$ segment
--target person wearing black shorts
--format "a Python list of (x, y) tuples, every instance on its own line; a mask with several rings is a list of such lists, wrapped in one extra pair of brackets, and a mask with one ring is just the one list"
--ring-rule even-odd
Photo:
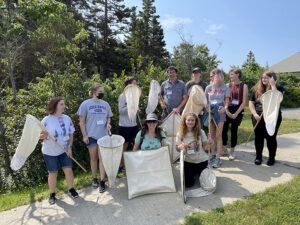
[[(126, 151), (130, 142), (134, 140), (138, 131), (138, 127), (135, 118), (132, 122), (129, 118), (128, 114), (127, 103), (123, 94), (123, 93), (119, 96), (118, 100), (119, 118), (119, 135), (123, 136), (125, 140), (125, 142), (123, 145), (123, 151)], [(126, 88), (126, 86), (131, 84), (135, 85), (136, 83), (136, 78), (132, 77), (127, 77), (124, 81), (124, 85)], [(120, 171), (124, 171), (124, 163), (123, 156), (121, 162), (120, 167)]]

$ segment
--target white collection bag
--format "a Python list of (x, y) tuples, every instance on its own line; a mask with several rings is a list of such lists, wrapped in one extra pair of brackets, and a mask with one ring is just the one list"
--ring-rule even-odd
[(139, 108), (139, 101), (141, 94), (142, 93), (140, 88), (136, 85), (135, 85), (129, 84), (131, 85), (126, 86), (125, 90), (124, 88), (123, 94), (127, 103), (127, 107), (129, 119), (133, 122), (136, 117), (136, 115)]
[(124, 158), (126, 170), (127, 183), (128, 189), (128, 199), (147, 194), (153, 193), (172, 192), (176, 192), (175, 184), (172, 169), (170, 160), (170, 156), (168, 146), (165, 146), (155, 150), (142, 150), (134, 152), (124, 152)]
[(203, 90), (200, 86), (196, 85), (194, 85), (191, 90), (189, 94), (189, 98), (184, 109), (182, 113), (182, 117), (186, 114), (191, 112), (196, 114), (197, 116), (200, 113), (207, 103), (207, 100), (205, 94)]
[(125, 140), (122, 136), (118, 135), (114, 135), (110, 136), (107, 135), (98, 140), (97, 143), (99, 146), (103, 164), (108, 178), (108, 182), (110, 187), (114, 187), (121, 160), (123, 149), (123, 144)]
[(146, 113), (147, 115), (154, 112), (158, 104), (158, 97), (161, 90), (159, 89), (161, 89), (160, 85), (156, 80), (152, 80), (150, 84), (150, 88), (149, 92), (147, 108), (146, 109)]
[(262, 103), (263, 113), (263, 117), (266, 125), (266, 129), (268, 133), (270, 136), (274, 135), (276, 128), (277, 121), (280, 107), (280, 104), (283, 98), (283, 96), (281, 92), (277, 90), (270, 90), (266, 92), (260, 97), (260, 99)]
[(11, 161), (11, 165), (10, 165), (13, 170), (17, 170), (21, 168), (23, 166), (27, 159), (34, 150), (40, 138), (40, 134), (42, 130), (45, 130), (45, 128), (38, 119), (31, 115), (26, 115), (26, 121), (23, 129), (21, 138), (18, 145), (17, 149)]
[(165, 118), (160, 126), (166, 134), (166, 141), (167, 143), (170, 147), (170, 153), (172, 162), (175, 162), (180, 156), (180, 152), (176, 150), (176, 139), (177, 131), (179, 124), (181, 120), (181, 116), (180, 115), (173, 112), (172, 112)]

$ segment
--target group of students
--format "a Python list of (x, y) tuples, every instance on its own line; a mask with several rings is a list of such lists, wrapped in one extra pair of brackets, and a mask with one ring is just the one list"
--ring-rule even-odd
[[(248, 86), (240, 81), (242, 74), (238, 68), (229, 70), (230, 84), (224, 84), (224, 76), (221, 70), (215, 69), (210, 72), (210, 85), (201, 80), (201, 68), (195, 68), (192, 72), (192, 80), (186, 84), (177, 78), (178, 72), (176, 68), (171, 66), (167, 70), (169, 79), (161, 84), (161, 93), (159, 97), (160, 104), (163, 110), (162, 119), (172, 112), (180, 114), (189, 96), (189, 92), (194, 85), (198, 85), (202, 88), (209, 103), (200, 115), (192, 113), (186, 113), (180, 122), (176, 137), (176, 150), (186, 150), (186, 155), (184, 165), (186, 187), (194, 185), (194, 176), (201, 173), (208, 165), (209, 160), (214, 168), (221, 167), (221, 157), (226, 150), (228, 138), (227, 134), (229, 125), (231, 124), (231, 149), (229, 155), (229, 160), (234, 160), (236, 156), (234, 151), (237, 143), (237, 133), (243, 117), (243, 108), (247, 104), (248, 92)], [(60, 164), (64, 172), (71, 196), (75, 199), (79, 196), (73, 186), (72, 160), (71, 161), (74, 126), (70, 118), (64, 114), (65, 105), (63, 98), (54, 98), (49, 102), (47, 110), (48, 114), (42, 121), (47, 131), (41, 132), (40, 138), (43, 139), (42, 152), (49, 172), (48, 181), (50, 192), (49, 203), (54, 204), (56, 200), (55, 194), (58, 166)], [(79, 117), (81, 133), (89, 152), (92, 175), (92, 187), (99, 188), (100, 193), (105, 192), (105, 171), (97, 142), (101, 137), (106, 136), (111, 128), (110, 122), (113, 115), (109, 104), (102, 99), (104, 95), (104, 87), (100, 84), (94, 84), (89, 93), (91, 98), (82, 102), (77, 112)], [(278, 90), (284, 93), (284, 89), (278, 85), (276, 74), (271, 71), (264, 72), (260, 79), (254, 87), (248, 104), (252, 114), (253, 127), (259, 120), (260, 122), (255, 130), (255, 143), (256, 153), (255, 164), (259, 166), (262, 162), (262, 152), (266, 138), (269, 151), (269, 158), (267, 164), (271, 167), (275, 162), (275, 158), (277, 146), (276, 137), (281, 121), (281, 112), (279, 112), (275, 134), (270, 137), (266, 130), (262, 115), (262, 105), (259, 99), (267, 90)], [(153, 113), (148, 114), (140, 132), (135, 120), (129, 119), (125, 97), (121, 94), (118, 99), (119, 119), (119, 133), (125, 140), (123, 151), (127, 150), (130, 141), (134, 140), (133, 151), (159, 148), (166, 145), (166, 136), (159, 126), (159, 120), (157, 115)], [(67, 154), (47, 139), (49, 134), (53, 136), (58, 143), (66, 149)], [(123, 86), (136, 85), (136, 77), (127, 77)], [(202, 127), (203, 125), (210, 126), (208, 139)], [(100, 185), (97, 179), (98, 159), (99, 157)], [(205, 151), (211, 145), (211, 155), (209, 159)], [(211, 112), (213, 120), (208, 124), (208, 112)], [(120, 170), (125, 170), (123, 160), (121, 160)]]

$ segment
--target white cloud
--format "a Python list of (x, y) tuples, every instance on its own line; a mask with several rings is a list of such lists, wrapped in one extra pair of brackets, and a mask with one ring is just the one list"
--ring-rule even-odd
[(205, 30), (205, 33), (208, 34), (213, 35), (217, 34), (218, 31), (224, 28), (224, 25), (222, 24), (213, 24), (209, 25), (208, 29)]
[(187, 18), (177, 17), (173, 15), (168, 15), (164, 16), (167, 18), (161, 20), (161, 23), (163, 27), (167, 29), (171, 29), (175, 28), (179, 25), (182, 25), (187, 24), (192, 22), (192, 20), (191, 19), (186, 17)]

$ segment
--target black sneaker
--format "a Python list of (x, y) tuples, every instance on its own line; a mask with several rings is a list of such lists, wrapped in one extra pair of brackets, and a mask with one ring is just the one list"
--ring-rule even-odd
[(101, 180), (103, 181), (100, 181), (100, 185), (99, 192), (101, 193), (105, 192), (105, 181)]
[(257, 165), (261, 165), (262, 161), (261, 159), (255, 159), (255, 162), (253, 162)]
[(71, 188), (69, 191), (71, 195), (74, 199), (79, 197), (79, 195), (78, 194), (74, 188)]
[(50, 204), (51, 205), (55, 204), (56, 202), (55, 193), (51, 193), (48, 201)]
[(275, 159), (273, 158), (269, 158), (267, 162), (268, 167), (269, 166), (273, 166), (275, 163)]
[(92, 182), (92, 186), (95, 190), (99, 185), (97, 178), (93, 178)]

